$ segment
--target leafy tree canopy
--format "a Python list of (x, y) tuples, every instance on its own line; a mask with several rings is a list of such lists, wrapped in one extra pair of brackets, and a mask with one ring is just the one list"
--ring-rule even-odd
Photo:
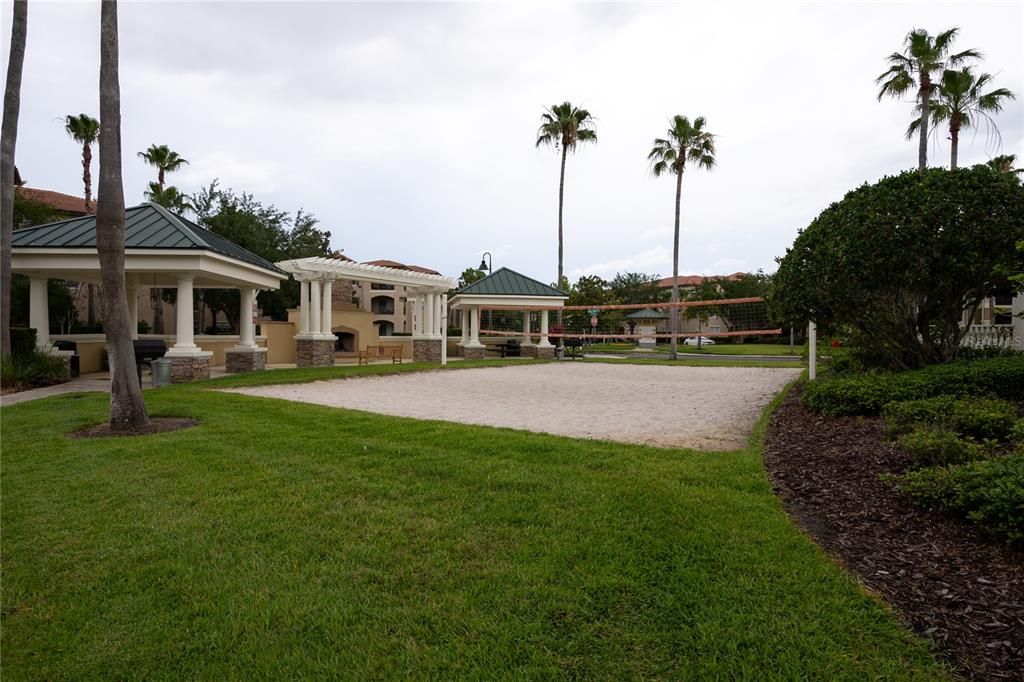
[(477, 268), (470, 267), (465, 269), (460, 276), (457, 284), (456, 289), (459, 290), (476, 282), (481, 280), (487, 276), (486, 272)]
[(961, 321), (1023, 265), (1014, 245), (1024, 238), (1024, 189), (1010, 173), (998, 173), (983, 165), (967, 169), (910, 171), (855, 189), (821, 213), (798, 237), (781, 262), (775, 278), (774, 310), (791, 324), (810, 320), (847, 334), (856, 357), (868, 366), (902, 369), (955, 360), (966, 328)]

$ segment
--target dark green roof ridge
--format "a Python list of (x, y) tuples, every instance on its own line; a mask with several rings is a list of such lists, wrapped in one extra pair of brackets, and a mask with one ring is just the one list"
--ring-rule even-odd
[[(125, 209), (125, 249), (191, 249), (211, 251), (282, 275), (286, 274), (274, 264), (227, 239), (208, 230), (189, 220), (153, 203), (145, 203)], [(15, 230), (12, 235), (12, 247), (67, 248), (95, 248), (96, 215), (88, 215)]]
[(528, 277), (506, 267), (502, 267), (486, 277), (459, 290), (456, 294), (461, 295), (518, 296), (551, 297), (568, 297), (566, 293), (532, 278)]

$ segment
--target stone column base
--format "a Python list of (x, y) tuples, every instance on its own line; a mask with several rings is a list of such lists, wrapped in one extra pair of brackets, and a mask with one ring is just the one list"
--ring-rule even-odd
[(462, 349), (462, 357), (465, 359), (485, 359), (486, 355), (486, 347), (482, 346), (464, 346)]
[(441, 356), (442, 345), (445, 341), (441, 339), (413, 339), (412, 344), (413, 362), (440, 362)]
[(267, 348), (230, 348), (225, 350), (226, 366), (226, 372), (231, 373), (235, 373), (264, 370), (266, 368)]
[(539, 359), (553, 359), (555, 355), (555, 346), (552, 345), (544, 346), (533, 346), (534, 352), (532, 356)]
[(331, 339), (296, 339), (296, 363), (298, 367), (308, 367), (333, 366), (335, 357), (335, 341)]
[(210, 359), (212, 353), (203, 355), (175, 357), (167, 357), (171, 362), (171, 383), (181, 383), (210, 378)]

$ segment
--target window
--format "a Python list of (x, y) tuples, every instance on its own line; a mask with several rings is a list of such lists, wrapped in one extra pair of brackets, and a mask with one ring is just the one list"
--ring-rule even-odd
[(394, 290), (394, 285), (378, 283), (371, 283), (371, 290)]

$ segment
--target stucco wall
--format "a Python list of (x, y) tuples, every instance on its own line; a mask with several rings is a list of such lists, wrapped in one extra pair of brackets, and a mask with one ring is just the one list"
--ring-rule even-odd
[[(104, 371), (104, 357), (106, 345), (105, 335), (99, 334), (68, 334), (66, 335), (51, 335), (51, 341), (66, 340), (76, 342), (80, 358), (79, 362), (81, 374)], [(226, 362), (225, 349), (238, 345), (239, 337), (231, 335), (218, 336), (195, 335), (195, 342), (202, 350), (214, 352), (209, 362), (211, 366), (223, 366)], [(169, 348), (174, 345), (174, 335), (139, 335), (139, 339), (163, 339)], [(267, 346), (267, 337), (260, 336), (255, 339), (258, 346)], [(289, 338), (293, 348), (295, 343)]]

